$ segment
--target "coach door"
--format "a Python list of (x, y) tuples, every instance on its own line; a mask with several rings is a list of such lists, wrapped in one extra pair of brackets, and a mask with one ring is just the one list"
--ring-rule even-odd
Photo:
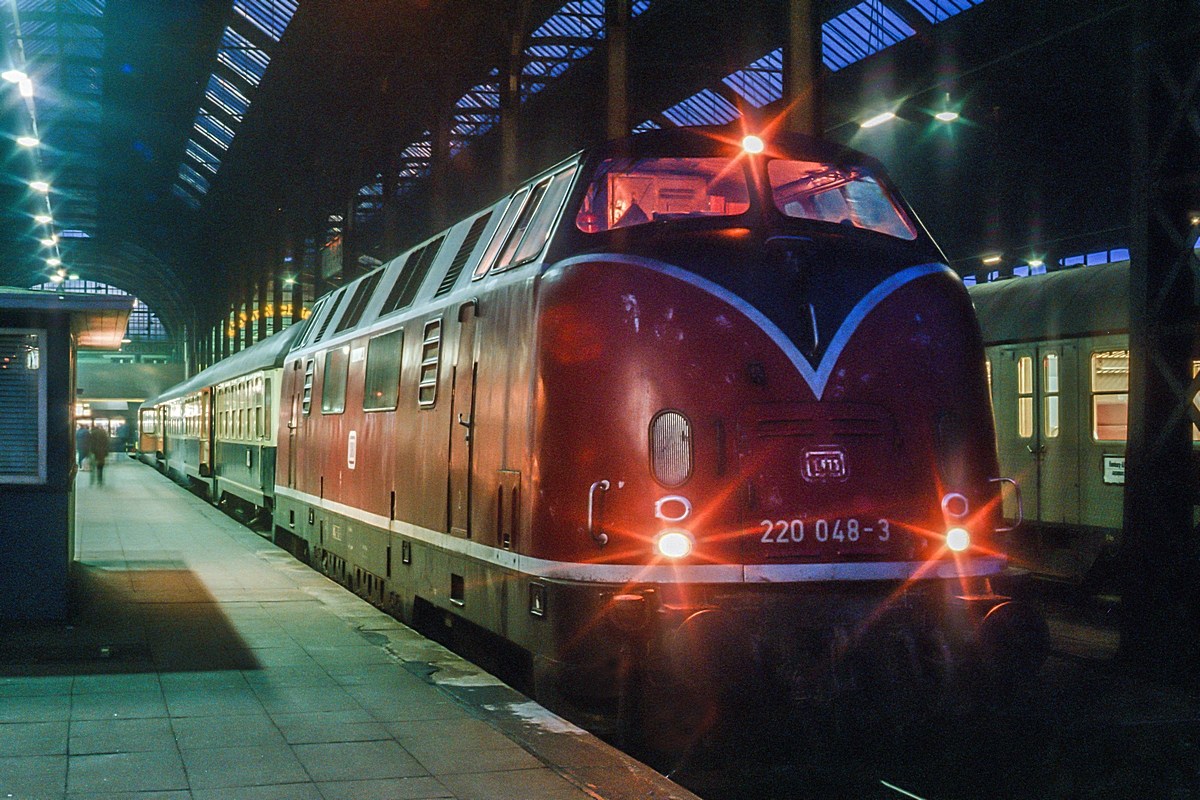
[(1016, 446), (1012, 455), (1019, 464), (1017, 478), (1022, 481), (1026, 520), (1050, 523), (1077, 523), (1079, 518), (1079, 474), (1078, 469), (1079, 421), (1077, 349), (1072, 343), (1015, 348), (1013, 352), (1016, 370)]
[(473, 464), (475, 398), (477, 365), (474, 356), (475, 325), (477, 312), (476, 301), (469, 301), (459, 308), (460, 331), (457, 355), (453, 373), (450, 433), (448, 515), (450, 533), (464, 537), (471, 537), (471, 496)]

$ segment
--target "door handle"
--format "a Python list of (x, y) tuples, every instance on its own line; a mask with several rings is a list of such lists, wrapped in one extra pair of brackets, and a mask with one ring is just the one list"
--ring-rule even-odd
[(471, 424), (471, 420), (470, 416), (463, 417), (465, 416), (460, 413), (457, 416), (457, 420), (458, 424), (469, 428)]
[(608, 535), (604, 533), (597, 533), (594, 526), (594, 500), (597, 489), (606, 491), (610, 488), (610, 484), (608, 480), (600, 480), (590, 485), (588, 496), (587, 528), (590, 536), (598, 545), (602, 547), (608, 543)]

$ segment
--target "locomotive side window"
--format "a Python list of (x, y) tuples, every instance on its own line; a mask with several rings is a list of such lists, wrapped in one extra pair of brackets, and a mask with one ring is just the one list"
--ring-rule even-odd
[(322, 414), (338, 414), (344, 411), (349, 358), (349, 345), (330, 349), (326, 354), (323, 375), (322, 400), (321, 408)]
[(1029, 438), (1033, 436), (1033, 374), (1032, 357), (1024, 356), (1018, 359), (1017, 369), (1018, 377), (1018, 435), (1022, 438)]
[(335, 328), (335, 334), (358, 324), (384, 271), (377, 270), (360, 282), (342, 318)]
[(1056, 353), (1047, 353), (1043, 360), (1043, 402), (1044, 408), (1043, 433), (1046, 438), (1053, 438), (1058, 437), (1060, 432), (1059, 373), (1059, 359)]
[(398, 403), (399, 386), (403, 344), (403, 328), (370, 339), (367, 346), (366, 369), (363, 405), (365, 411), (395, 410)]
[(341, 289), (333, 298), (332, 303), (329, 311), (313, 341), (320, 341), (333, 318), (336, 314), (340, 304), (345, 294), (346, 289)]
[(1127, 437), (1128, 392), (1129, 380), (1129, 351), (1121, 350), (1093, 353), (1091, 357), (1091, 381), (1093, 420), (1093, 437), (1099, 441), (1124, 441)]
[(553, 225), (558, 216), (568, 191), (574, 179), (577, 168), (572, 167), (557, 174), (553, 177), (537, 210), (536, 215), (529, 224), (511, 260), (507, 263), (502, 260), (500, 269), (527, 263), (536, 258), (546, 243)]
[(744, 170), (737, 160), (726, 158), (651, 158), (647, 159), (606, 159), (599, 166), (576, 217), (576, 226), (587, 234), (643, 224), (662, 219), (737, 216), (749, 210), (749, 191)]
[(434, 320), (427, 323), (425, 327), (425, 333), (422, 345), (418, 392), (418, 405), (423, 408), (430, 408), (435, 404), (440, 360), (440, 334), (441, 320)]
[(306, 360), (302, 400), (302, 413), (306, 416), (310, 414), (311, 406), (312, 391), (314, 379), (314, 359), (310, 358)]
[(411, 305), (440, 249), (446, 236), (442, 235), (418, 250), (413, 251), (406, 260), (379, 314), (380, 317)]
[(488, 271), (498, 251), (504, 244), (516, 218), (520, 212), (529, 193), (528, 188), (523, 188), (514, 194), (498, 224), (473, 274), (473, 279), (482, 278)]
[(789, 217), (850, 225), (907, 240), (916, 239), (916, 229), (869, 170), (860, 166), (847, 167), (806, 161), (772, 160), (767, 166), (775, 207)]

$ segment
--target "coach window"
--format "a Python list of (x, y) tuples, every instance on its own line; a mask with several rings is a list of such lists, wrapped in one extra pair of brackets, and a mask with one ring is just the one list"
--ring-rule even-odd
[(262, 436), (265, 439), (270, 439), (273, 426), (272, 417), (272, 402), (271, 379), (268, 377), (264, 379), (263, 386), (264, 430)]
[(254, 436), (257, 438), (262, 438), (264, 429), (263, 406), (263, 390), (262, 377), (257, 377), (254, 382), (254, 409), (255, 427)]
[(1119, 350), (1093, 353), (1091, 357), (1091, 380), (1093, 423), (1093, 437), (1099, 441), (1124, 441), (1127, 437), (1127, 419), (1129, 375), (1129, 351)]
[(1028, 356), (1019, 357), (1017, 364), (1018, 380), (1018, 433), (1021, 438), (1029, 438), (1033, 436), (1033, 373), (1032, 358)]
[(368, 341), (363, 406), (364, 410), (371, 411), (396, 410), (398, 400), (403, 344), (403, 328), (374, 337)]
[(348, 369), (349, 346), (340, 346), (327, 351), (324, 366), (321, 410), (323, 414), (339, 414), (344, 412), (346, 388)]
[(418, 405), (423, 408), (430, 408), (435, 406), (440, 358), (440, 320), (434, 320), (426, 323), (421, 355), (421, 362), (418, 392)]
[(1043, 365), (1043, 402), (1044, 408), (1043, 433), (1046, 438), (1057, 438), (1060, 432), (1059, 373), (1059, 359), (1056, 353), (1048, 353), (1044, 356)]

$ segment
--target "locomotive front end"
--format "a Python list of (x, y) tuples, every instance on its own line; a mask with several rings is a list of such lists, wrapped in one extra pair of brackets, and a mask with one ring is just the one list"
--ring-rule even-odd
[(986, 579), (1005, 570), (999, 480), (982, 344), (966, 291), (928, 236), (870, 160), (802, 137), (774, 137), (755, 155), (715, 134), (634, 138), (631, 151), (596, 156), (563, 225), (573, 224), (538, 286), (533, 553), (541, 561), (544, 614), (557, 603), (570, 607), (579, 624), (548, 626), (543, 668), (580, 696), (616, 691), (630, 680), (679, 682), (712, 701), (752, 683), (789, 681), (791, 694), (818, 695), (838, 668), (883, 675), (902, 651), (923, 680), (949, 671), (945, 661), (978, 647), (980, 619), (1003, 600), (992, 593)]

